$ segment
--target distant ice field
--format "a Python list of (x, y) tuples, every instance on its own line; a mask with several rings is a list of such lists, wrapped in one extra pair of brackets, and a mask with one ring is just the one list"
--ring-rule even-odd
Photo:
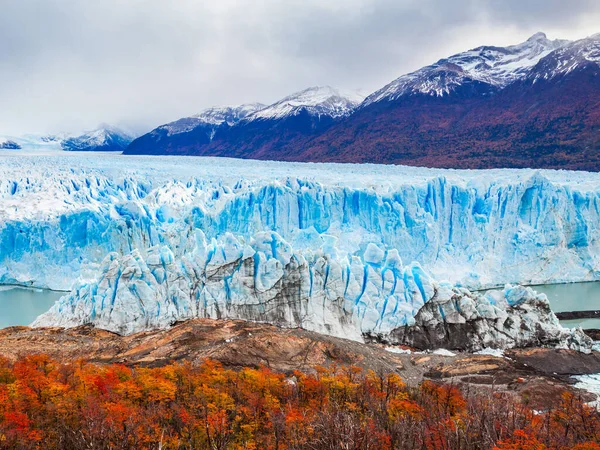
[[(600, 173), (558, 170), (514, 169), (470, 170), (439, 169), (404, 166), (368, 164), (304, 163), (248, 160), (212, 157), (160, 156), (124, 156), (110, 152), (87, 152), (69, 153), (65, 152), (0, 150), (0, 176), (3, 184), (29, 178), (32, 186), (20, 198), (39, 192), (40, 198), (50, 199), (52, 191), (42, 192), (43, 188), (59, 180), (96, 176), (114, 180), (130, 178), (154, 184), (175, 181), (203, 180), (231, 185), (240, 179), (256, 183), (280, 182), (293, 177), (330, 186), (367, 189), (380, 193), (393, 192), (400, 187), (425, 185), (432, 180), (442, 178), (456, 186), (480, 190), (498, 186), (512, 186), (528, 180), (537, 175), (555, 184), (583, 192), (598, 192), (600, 188)], [(42, 212), (25, 204), (11, 212), (10, 201), (3, 188), (0, 196), (2, 214), (14, 213), (15, 217)], [(59, 213), (61, 209), (43, 208), (44, 213)]]

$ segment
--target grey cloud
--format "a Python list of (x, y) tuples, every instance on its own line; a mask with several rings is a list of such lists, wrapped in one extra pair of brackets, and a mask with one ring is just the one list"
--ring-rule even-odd
[(600, 30), (593, 29), (600, 18), (600, 3), (594, 0), (565, 1), (559, 0), (298, 0), (174, 0), (167, 2), (163, 0), (0, 0), (0, 134), (93, 128), (99, 122), (111, 122), (143, 130), (215, 104), (257, 101), (269, 102), (293, 91), (315, 84), (330, 84), (347, 90), (358, 88), (370, 92), (400, 75), (453, 53), (482, 44), (504, 45), (518, 42), (537, 31), (546, 31), (550, 37), (577, 38)]

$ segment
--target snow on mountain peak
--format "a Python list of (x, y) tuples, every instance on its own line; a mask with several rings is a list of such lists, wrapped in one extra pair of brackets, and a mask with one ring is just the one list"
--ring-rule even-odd
[(236, 106), (216, 106), (208, 108), (193, 116), (182, 118), (176, 121), (161, 126), (156, 130), (166, 130), (168, 136), (176, 134), (188, 132), (201, 125), (208, 125), (215, 128), (225, 123), (230, 126), (235, 124), (249, 115), (265, 107), (265, 105), (258, 103), (252, 103)]
[(547, 39), (547, 35), (543, 32), (537, 32), (529, 38), (528, 37), (527, 42), (540, 41), (548, 40)]
[(468, 83), (481, 83), (489, 85), (490, 89), (501, 88), (519, 79), (524, 78), (539, 61), (547, 55), (570, 42), (563, 40), (549, 40), (544, 33), (538, 32), (522, 43), (506, 47), (482, 46), (440, 60), (434, 64), (400, 77), (380, 90), (372, 94), (365, 100), (364, 105), (370, 104), (383, 100), (395, 100), (402, 96), (418, 94), (441, 97)]
[(600, 33), (598, 33), (586, 38), (567, 43), (556, 50), (538, 63), (533, 71), (532, 78), (532, 82), (536, 82), (542, 79), (547, 80), (563, 75), (567, 75), (576, 69), (585, 67), (589, 65), (596, 67), (600, 65)]
[(204, 110), (198, 114), (191, 117), (200, 119), (203, 123), (217, 125), (224, 123), (226, 123), (231, 126), (251, 114), (265, 107), (265, 105), (258, 103), (253, 103), (249, 104), (244, 104), (237, 106), (232, 106), (212, 107)]
[(98, 129), (85, 133), (79, 136), (70, 137), (63, 140), (60, 144), (63, 150), (70, 151), (115, 151), (124, 150), (134, 138), (129, 133), (110, 125), (102, 124)]
[(312, 115), (321, 116), (328, 116), (334, 118), (343, 117), (349, 115), (360, 103), (363, 99), (358, 94), (348, 95), (344, 95), (334, 88), (327, 86), (311, 87), (288, 96), (275, 103), (260, 110), (249, 116), (247, 120), (276, 119), (280, 119), (285, 117), (297, 115), (304, 110)]
[(20, 150), (22, 148), (21, 145), (14, 141), (5, 137), (0, 137), (0, 149), (16, 150)]
[[(60, 145), (65, 136), (64, 134), (54, 135), (32, 134), (26, 134), (19, 136), (0, 136), (0, 149), (22, 149), (23, 151), (34, 152), (53, 152), (62, 150)], [(7, 144), (2, 145), (3, 142)]]

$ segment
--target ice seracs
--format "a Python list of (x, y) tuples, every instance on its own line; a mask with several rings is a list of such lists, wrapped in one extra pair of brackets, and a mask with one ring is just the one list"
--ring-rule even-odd
[[(369, 332), (383, 339), (395, 330), (414, 323), (426, 302), (471, 295), (455, 289), (522, 283), (595, 280), (599, 278), (600, 175), (594, 173), (521, 170), (456, 171), (387, 166), (261, 162), (215, 158), (172, 157), (163, 159), (101, 155), (44, 156), (12, 153), (0, 156), (0, 283), (74, 290), (37, 323), (69, 325), (88, 323), (125, 333), (162, 326), (190, 317), (232, 317), (302, 327), (334, 335), (361, 338)], [(449, 287), (435, 280), (448, 280)]]
[(197, 230), (187, 245), (188, 251), (178, 259), (168, 247), (156, 246), (145, 252), (145, 259), (137, 249), (123, 258), (114, 252), (106, 257), (96, 277), (90, 280), (80, 279), (71, 292), (35, 321), (33, 327), (58, 326), (69, 327), (88, 324), (122, 334), (128, 334), (150, 329), (165, 328), (179, 321), (196, 318), (239, 319), (270, 323), (283, 327), (298, 327), (330, 335), (361, 341), (365, 338), (385, 343), (409, 345), (421, 349), (446, 348), (475, 351), (490, 347), (503, 348), (531, 346), (555, 346), (591, 352), (592, 341), (579, 330), (563, 329), (550, 309), (547, 299), (527, 288), (507, 286), (502, 293), (482, 295), (434, 281), (417, 263), (403, 267), (397, 251), (390, 250), (384, 260), (384, 253), (371, 244), (363, 256), (341, 257), (328, 246), (301, 251), (294, 249), (276, 233), (259, 232), (248, 242), (226, 233), (221, 239), (208, 242), (202, 230)]
[(208, 158), (177, 157), (161, 159), (159, 166), (154, 158), (109, 156), (34, 156), (0, 156), (0, 283), (68, 290), (83, 268), (100, 263), (111, 251), (125, 256), (136, 248), (142, 253), (158, 244), (168, 246), (178, 259), (190, 249), (187, 237), (200, 228), (209, 240), (221, 238), (227, 232), (247, 241), (259, 232), (275, 232), (299, 252), (322, 247), (338, 258), (360, 256), (369, 268), (384, 264), (393, 249), (404, 263), (417, 262), (433, 277), (474, 289), (511, 283), (539, 284), (599, 279), (600, 174), (528, 170), (452, 171), (394, 166), (284, 163)]

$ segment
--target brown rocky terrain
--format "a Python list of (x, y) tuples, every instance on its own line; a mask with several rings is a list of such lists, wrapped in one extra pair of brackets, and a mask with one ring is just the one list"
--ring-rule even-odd
[(196, 319), (178, 324), (167, 330), (150, 331), (124, 336), (83, 325), (74, 329), (13, 327), (0, 330), (0, 355), (10, 359), (34, 353), (44, 353), (60, 361), (83, 359), (100, 363), (119, 363), (157, 366), (179, 361), (188, 361), (195, 365), (207, 358), (219, 361), (227, 367), (240, 367), (264, 365), (274, 370), (283, 372), (295, 370), (311, 371), (315, 366), (344, 365), (355, 365), (376, 370), (397, 371), (402, 369), (402, 360), (396, 355), (377, 347), (297, 329), (282, 329), (271, 325), (235, 320)]
[(282, 329), (271, 325), (233, 320), (196, 319), (175, 325), (169, 330), (150, 331), (124, 336), (86, 326), (66, 330), (58, 328), (34, 329), (26, 327), (12, 327), (0, 330), (0, 356), (13, 360), (25, 355), (43, 353), (64, 362), (81, 359), (101, 364), (120, 363), (131, 365), (158, 366), (183, 360), (197, 365), (207, 358), (219, 361), (226, 367), (235, 368), (264, 365), (276, 371), (289, 372), (296, 370), (311, 372), (317, 366), (356, 366), (381, 372), (397, 372), (410, 385), (415, 385), (426, 378), (465, 385), (474, 390), (494, 389), (517, 394), (535, 408), (549, 407), (565, 390), (577, 391), (587, 400), (594, 400), (593, 395), (573, 388), (570, 375), (600, 372), (600, 353), (586, 355), (575, 351), (536, 348), (510, 350), (505, 353), (506, 357), (461, 353), (451, 356), (415, 352), (403, 354), (389, 352), (381, 345), (360, 343), (322, 335), (299, 329)]

